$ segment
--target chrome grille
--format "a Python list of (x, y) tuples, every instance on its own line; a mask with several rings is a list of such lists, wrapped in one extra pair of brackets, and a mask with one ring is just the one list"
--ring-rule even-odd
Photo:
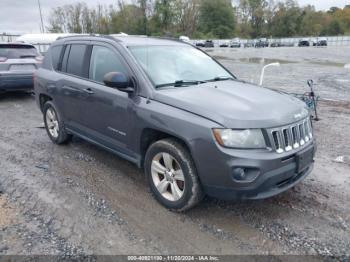
[(307, 144), (312, 140), (313, 136), (311, 123), (309, 118), (303, 120), (293, 124), (287, 126), (271, 129), (268, 132), (270, 137), (272, 148), (278, 153), (288, 152), (303, 146)]

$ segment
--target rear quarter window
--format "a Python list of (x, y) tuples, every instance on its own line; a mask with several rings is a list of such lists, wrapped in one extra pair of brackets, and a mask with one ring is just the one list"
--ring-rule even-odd
[(54, 70), (59, 70), (60, 61), (62, 49), (63, 49), (63, 45), (58, 45), (60, 46), (55, 46), (50, 49), (52, 64)]

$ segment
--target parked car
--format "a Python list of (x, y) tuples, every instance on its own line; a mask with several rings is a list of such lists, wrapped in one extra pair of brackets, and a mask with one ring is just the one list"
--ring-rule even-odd
[(67, 143), (73, 134), (100, 146), (130, 161), (143, 168), (152, 192), (158, 201), (171, 210), (184, 211), (199, 203), (205, 194), (222, 199), (259, 199), (273, 196), (289, 189), (304, 179), (312, 171), (315, 146), (310, 116), (303, 102), (291, 96), (240, 81), (224, 67), (204, 52), (188, 44), (165, 39), (138, 37), (76, 36), (59, 39), (49, 48), (42, 67), (35, 73), (35, 94), (37, 103), (42, 112), (47, 133), (52, 142), (58, 144)]
[(229, 45), (231, 44), (227, 41), (223, 41), (225, 42), (221, 42), (221, 45), (220, 43), (219, 47), (224, 48), (231, 46)]
[(198, 41), (194, 44), (198, 47), (205, 47), (205, 42), (203, 41)]
[(190, 38), (186, 36), (181, 36), (180, 35), (179, 40), (185, 42), (190, 43)]
[(33, 72), (38, 69), (42, 61), (42, 57), (41, 56), (33, 45), (20, 43), (0, 43), (0, 92), (21, 91), (25, 91), (33, 89)]
[(301, 47), (309, 47), (310, 45), (310, 40), (306, 39), (303, 39), (299, 41), (298, 46)]
[(315, 42), (314, 42), (313, 46), (328, 46), (328, 42), (326, 38), (320, 38)]
[(253, 40), (247, 40), (247, 41), (244, 45), (245, 49), (246, 48), (254, 47), (255, 45), (255, 41)]
[(281, 41), (273, 41), (270, 46), (273, 47), (282, 47), (283, 46)]
[(255, 44), (255, 48), (264, 48), (269, 46), (268, 40), (265, 38), (260, 38)]
[(205, 43), (205, 47), (208, 48), (213, 48), (214, 46), (214, 42), (211, 40), (206, 40)]
[(236, 39), (231, 40), (230, 45), (231, 48), (240, 48), (241, 47), (241, 43), (239, 39), (238, 38), (234, 38)]

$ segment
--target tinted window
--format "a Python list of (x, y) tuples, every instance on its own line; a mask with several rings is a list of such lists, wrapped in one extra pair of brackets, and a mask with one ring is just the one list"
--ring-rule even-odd
[(0, 57), (5, 57), (9, 59), (29, 58), (39, 56), (39, 54), (37, 50), (36, 50), (34, 46), (27, 45), (5, 44), (4, 45), (0, 45)]
[(56, 46), (52, 47), (50, 51), (51, 51), (52, 65), (53, 66), (54, 70), (58, 70), (59, 66), (60, 59), (61, 53), (63, 47), (61, 44), (60, 46)]
[(84, 70), (84, 62), (85, 54), (87, 47), (86, 45), (71, 45), (67, 65), (66, 72), (70, 74), (78, 76), (85, 77)]
[(61, 71), (66, 72), (67, 64), (67, 62), (70, 50), (70, 45), (67, 45), (64, 50), (65, 50), (64, 53), (64, 55), (62, 61)]
[(121, 58), (117, 54), (117, 53), (110, 49), (102, 46), (94, 46), (92, 51), (90, 64), (89, 77), (91, 79), (98, 82), (103, 82), (104, 75), (110, 72), (122, 72), (126, 74), (127, 72), (125, 67), (121, 61)]

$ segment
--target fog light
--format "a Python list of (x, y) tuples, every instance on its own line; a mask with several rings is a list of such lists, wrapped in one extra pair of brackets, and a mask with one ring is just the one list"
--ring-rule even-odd
[(240, 181), (245, 180), (246, 176), (244, 168), (234, 168), (233, 173), (233, 178), (236, 180)]
[(259, 176), (260, 172), (260, 171), (258, 168), (254, 167), (233, 167), (232, 173), (232, 177), (235, 182), (244, 183), (250, 183), (254, 181)]

